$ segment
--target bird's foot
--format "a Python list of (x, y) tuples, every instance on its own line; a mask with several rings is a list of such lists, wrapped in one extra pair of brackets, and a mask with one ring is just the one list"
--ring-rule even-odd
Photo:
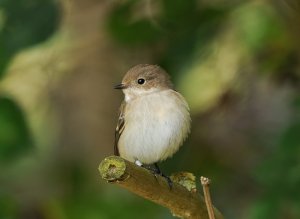
[(170, 190), (172, 190), (173, 186), (173, 183), (170, 177), (162, 173), (160, 175), (165, 178), (168, 184)]
[(173, 183), (169, 176), (168, 176), (163, 173), (162, 172), (159, 167), (157, 163), (155, 163), (154, 166), (154, 168), (150, 168), (153, 170), (151, 170), (156, 178), (157, 175), (159, 175), (165, 178), (169, 186), (170, 190), (172, 189), (173, 185)]
[(143, 165), (139, 160), (135, 160), (135, 164), (138, 166), (143, 167)]
[(139, 160), (135, 160), (135, 164), (138, 166), (140, 166), (150, 171), (150, 173), (151, 171), (157, 180), (157, 176), (159, 175), (166, 179), (167, 182), (171, 191), (172, 188), (173, 186), (173, 183), (169, 176), (168, 176), (161, 172), (161, 171), (157, 163), (154, 164), (154, 167), (153, 167), (150, 165), (146, 165), (142, 164)]

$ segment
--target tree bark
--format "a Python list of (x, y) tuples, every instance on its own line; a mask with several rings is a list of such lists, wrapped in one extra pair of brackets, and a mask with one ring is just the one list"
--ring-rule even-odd
[[(128, 161), (116, 156), (111, 156), (106, 158), (100, 163), (99, 168), (100, 174), (102, 178), (111, 183), (116, 184), (142, 197), (165, 207), (169, 209), (173, 215), (181, 218), (194, 219), (209, 219), (209, 218), (205, 202), (202, 196), (197, 192), (195, 187), (191, 186), (191, 178), (187, 179), (186, 176), (194, 175), (189, 173), (177, 174), (176, 177), (172, 177), (173, 185), (171, 190), (165, 178), (158, 175), (154, 176), (151, 172)], [(219, 211), (214, 207), (214, 211), (216, 219), (223, 219), (223, 217)]]

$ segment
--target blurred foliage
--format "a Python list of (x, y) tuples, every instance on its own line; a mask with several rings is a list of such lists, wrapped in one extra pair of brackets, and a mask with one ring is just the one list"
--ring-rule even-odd
[(20, 50), (41, 42), (45, 40), (55, 31), (59, 21), (59, 12), (58, 5), (52, 0), (13, 0), (15, 1), (7, 0), (1, 0), (0, 3), (0, 78), (4, 74), (6, 66), (7, 66), (11, 58)]
[[(300, 61), (299, 28), (300, 8), (297, 1), (290, 0), (284, 3), (265, 1), (222, 1), (176, 0), (140, 1), (136, 0), (108, 1), (107, 6), (96, 1), (10, 0), (0, 0), (0, 171), (5, 174), (0, 175), (0, 218), (12, 219), (27, 218), (39, 219), (94, 218), (152, 218), (172, 218), (168, 210), (119, 189), (99, 183), (95, 165), (91, 161), (94, 154), (111, 145), (103, 134), (112, 121), (98, 120), (99, 113), (108, 118), (108, 112), (117, 110), (110, 108), (115, 97), (99, 92), (98, 87), (104, 87), (112, 82), (104, 79), (113, 77), (100, 64), (109, 63), (109, 69), (121, 65), (115, 58), (122, 60), (133, 52), (143, 53), (149, 61), (162, 65), (173, 77), (174, 81), (189, 102), (193, 118), (193, 127), (191, 136), (179, 153), (161, 165), (167, 172), (185, 169), (195, 173), (211, 177), (213, 181), (213, 198), (216, 205), (227, 218), (245, 218), (249, 219), (272, 218), (300, 218), (300, 194), (298, 190), (300, 183), (300, 110), (299, 91)], [(29, 84), (23, 97), (32, 97), (29, 88), (36, 89), (42, 84), (47, 84), (45, 95), (36, 101), (36, 105), (28, 106), (15, 95), (6, 95), (1, 86), (6, 79), (15, 80), (19, 77), (14, 71), (26, 74), (31, 68), (22, 65), (10, 72), (8, 67), (15, 56), (34, 46), (37, 50), (55, 34), (59, 35), (63, 29), (72, 32), (68, 46), (72, 49), (66, 53), (70, 60), (74, 60), (74, 70), (65, 73), (69, 77), (49, 77), (49, 83), (39, 83), (28, 76), (28, 81), (20, 79), (19, 85), (34, 81), (33, 86)], [(58, 112), (57, 119), (59, 136), (51, 142), (46, 142), (46, 154), (41, 153), (36, 146), (31, 127), (48, 120), (37, 121), (41, 115), (51, 118), (55, 114), (39, 113), (38, 106), (51, 105)], [(53, 55), (56, 59), (51, 59), (39, 68), (40, 74), (55, 75), (46, 67), (53, 66), (54, 72), (64, 68), (57, 67), (61, 57)], [(40, 137), (46, 139), (54, 127), (47, 123)], [(97, 143), (84, 133), (97, 133)], [(89, 104), (102, 101), (101, 105), (91, 109)], [(104, 21), (97, 20), (99, 14), (105, 14)], [(103, 52), (101, 46), (109, 48), (109, 52)], [(74, 132), (73, 126), (78, 127), (79, 132)], [(97, 129), (95, 123), (104, 125)], [(97, 78), (88, 73), (96, 72)], [(87, 151), (81, 150), (91, 144)], [(108, 58), (113, 52), (116, 57)], [(78, 67), (76, 63), (86, 62)], [(129, 61), (124, 64), (129, 69)], [(31, 110), (23, 111), (27, 106)], [(56, 42), (52, 39), (50, 46)], [(103, 31), (106, 35), (101, 39)], [(103, 157), (108, 154), (98, 154)], [(139, 62), (139, 59), (130, 62)], [(33, 98), (28, 103), (33, 103)]]
[[(171, 74), (178, 74), (182, 67), (190, 63), (192, 56), (197, 48), (196, 45), (200, 44), (204, 45), (214, 38), (218, 31), (226, 14), (230, 11), (229, 7), (217, 7), (197, 6), (197, 1), (163, 0), (158, 2), (160, 11), (156, 14), (152, 14), (139, 18), (138, 10), (144, 10), (136, 6), (141, 2), (134, 0), (129, 0), (115, 8), (109, 17), (108, 22), (108, 30), (117, 41), (126, 46), (136, 46), (155, 45), (155, 43), (163, 43), (166, 47), (164, 54), (159, 62), (159, 64), (170, 70)], [(148, 7), (143, 5), (139, 7)]]
[(29, 131), (23, 114), (18, 105), (17, 105), (12, 101), (8, 98), (0, 97), (0, 125), (1, 123), (0, 130), (0, 162), (4, 161), (8, 161), (12, 162), (12, 158), (13, 159), (27, 151), (32, 147), (32, 141), (30, 137)]
[(146, 18), (131, 22), (130, 19), (130, 15), (132, 11), (132, 7), (135, 5), (136, 1), (129, 1), (115, 9), (109, 19), (108, 27), (110, 31), (117, 40), (127, 45), (134, 44), (140, 44), (155, 41), (160, 38), (161, 34), (157, 28), (155, 28), (149, 19)]
[[(29, 47), (46, 40), (57, 28), (59, 20), (59, 11), (58, 4), (51, 0), (17, 0), (13, 1), (7, 0), (0, 0), (0, 80), (2, 79), (11, 60), (14, 56), (23, 49)], [(8, 166), (20, 159), (30, 152), (33, 152), (33, 141), (28, 126), (25, 115), (19, 105), (11, 97), (3, 96), (0, 92), (0, 165), (2, 169), (5, 164)], [(9, 188), (2, 185), (0, 191), (0, 218), (5, 218), (10, 219), (19, 217), (20, 210), (16, 200), (9, 193)], [(0, 175), (0, 185), (2, 184), (1, 180), (5, 177)]]
[(264, 162), (256, 173), (258, 181), (264, 189), (261, 196), (261, 200), (258, 200), (253, 210), (253, 218), (300, 218), (300, 213), (299, 209), (300, 201), (300, 193), (299, 189), (300, 181), (300, 139), (299, 135), (300, 131), (300, 104), (299, 97), (296, 102), (295, 110), (296, 112), (294, 120), (283, 134), (279, 143), (277, 150), (273, 152), (273, 155)]

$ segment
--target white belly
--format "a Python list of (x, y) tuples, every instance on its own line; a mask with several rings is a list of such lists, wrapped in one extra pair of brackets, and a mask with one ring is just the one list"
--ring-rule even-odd
[[(127, 102), (126, 106), (125, 121), (125, 127), (123, 132), (120, 137), (118, 145), (120, 156), (132, 162), (138, 160), (145, 164), (150, 164), (164, 160), (174, 154), (179, 148), (188, 134), (190, 129), (190, 118), (187, 104), (181, 95), (174, 91), (170, 90), (163, 91), (152, 93)], [(173, 98), (169, 98), (169, 92), (173, 92)]]

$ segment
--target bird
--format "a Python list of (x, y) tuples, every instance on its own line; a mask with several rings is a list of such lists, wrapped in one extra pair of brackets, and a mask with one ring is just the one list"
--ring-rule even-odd
[(170, 178), (163, 174), (158, 167), (158, 162), (163, 161), (172, 156), (177, 152), (190, 132), (191, 126), (191, 120), (189, 111), (189, 107), (184, 97), (174, 89), (170, 77), (164, 69), (157, 65), (145, 64), (139, 64), (129, 69), (123, 78), (121, 83), (113, 87), (123, 91), (125, 97), (120, 107), (118, 120), (115, 132), (114, 154), (123, 158), (140, 166), (146, 167), (153, 164), (155, 168), (149, 168), (156, 173), (166, 177), (169, 183)]

